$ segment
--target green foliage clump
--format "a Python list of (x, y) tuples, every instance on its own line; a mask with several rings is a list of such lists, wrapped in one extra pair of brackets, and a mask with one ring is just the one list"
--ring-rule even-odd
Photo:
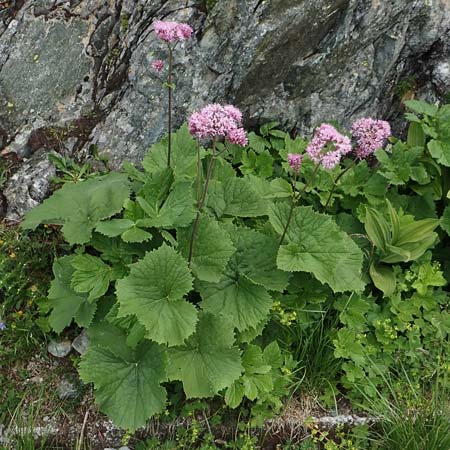
[[(441, 376), (449, 360), (447, 340), (450, 332), (446, 250), (450, 220), (447, 148), (450, 141), (448, 108), (409, 101), (411, 127), (406, 143), (393, 138), (386, 149), (379, 149), (369, 160), (346, 159), (341, 167), (326, 171), (305, 156), (299, 173), (293, 176), (287, 162), (289, 153), (304, 154), (307, 141), (276, 129), (276, 122), (263, 125), (260, 135), (251, 132), (246, 149), (216, 141), (211, 148), (201, 148), (184, 126), (171, 136), (171, 163), (167, 163), (168, 138), (154, 145), (142, 163), (143, 171), (127, 163), (122, 173), (102, 175), (66, 185), (28, 214), (22, 227), (33, 229), (42, 223), (58, 225), (74, 252), (56, 260), (53, 266), (54, 278), (48, 295), (49, 323), (57, 333), (74, 323), (89, 330), (90, 348), (78, 367), (83, 380), (94, 384), (98, 405), (119, 425), (132, 431), (166, 408), (167, 392), (180, 385), (186, 399), (222, 397), (230, 408), (249, 404), (256, 424), (280, 409), (283, 396), (304, 376), (309, 381), (337, 377), (315, 385), (322, 389), (327, 383), (335, 394), (340, 383), (351, 398), (373, 397), (382, 381), (378, 373), (405, 368), (413, 379), (444, 382)], [(363, 386), (368, 375), (374, 386)], [(317, 345), (310, 336), (319, 337)]]

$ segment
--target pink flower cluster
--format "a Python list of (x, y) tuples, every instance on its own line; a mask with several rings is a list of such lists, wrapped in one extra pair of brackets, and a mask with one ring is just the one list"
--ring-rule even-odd
[(182, 23), (167, 21), (155, 21), (154, 25), (154, 29), (157, 36), (162, 40), (168, 43), (171, 43), (179, 41), (183, 41), (187, 39), (192, 35), (193, 31), (189, 25)]
[(374, 153), (374, 151), (384, 146), (385, 141), (391, 134), (390, 124), (386, 121), (369, 118), (362, 118), (353, 123), (351, 130), (353, 135), (356, 139), (357, 146), (355, 150), (355, 154), (359, 159), (363, 159)]
[(152, 69), (159, 73), (160, 72), (164, 69), (164, 61), (160, 60), (155, 60), (151, 65)]
[(304, 156), (300, 154), (290, 153), (288, 155), (288, 163), (292, 170), (297, 173), (301, 170), (300, 169), (303, 159)]
[(322, 124), (316, 131), (314, 136), (307, 148), (306, 151), (311, 159), (317, 164), (321, 163), (324, 169), (332, 169), (338, 165), (343, 155), (347, 154), (352, 151), (352, 147), (350, 139), (340, 133), (332, 126), (328, 124)]
[(241, 127), (242, 115), (241, 111), (232, 105), (211, 104), (206, 106), (198, 112), (193, 113), (189, 119), (189, 130), (191, 134), (201, 139), (223, 137), (231, 143), (242, 146), (246, 146), (248, 142), (245, 130)]

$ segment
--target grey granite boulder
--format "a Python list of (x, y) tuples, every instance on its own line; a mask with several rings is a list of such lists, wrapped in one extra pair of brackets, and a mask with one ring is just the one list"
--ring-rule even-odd
[[(368, 115), (386, 118), (394, 122), (403, 112), (397, 86), (406, 80), (413, 80), (409, 94), (440, 102), (450, 91), (450, 0), (221, 0), (208, 8), (204, 0), (24, 0), (11, 2), (0, 14), (0, 152), (5, 149), (18, 155), (18, 171), (21, 164), (42, 164), (42, 159), (32, 159), (36, 150), (69, 153), (81, 159), (88, 155), (93, 144), (110, 158), (113, 167), (118, 168), (125, 159), (139, 163), (151, 145), (165, 133), (167, 100), (160, 82), (151, 71), (151, 62), (166, 55), (164, 45), (155, 38), (151, 23), (156, 19), (186, 21), (196, 30), (193, 38), (177, 48), (175, 58), (175, 125), (180, 125), (193, 110), (209, 102), (231, 102), (243, 109), (247, 127), (254, 127), (264, 121), (276, 119), (286, 128), (308, 133), (323, 120), (336, 120), (348, 126), (355, 118)], [(30, 201), (25, 191), (21, 209), (15, 206), (19, 200), (12, 192), (21, 177), (16, 177), (7, 184), (8, 218), (16, 219), (44, 195)]]
[(49, 190), (51, 178), (55, 176), (55, 169), (48, 159), (47, 152), (36, 152), (31, 158), (23, 162), (21, 166), (11, 177), (7, 182), (3, 194), (7, 201), (6, 219), (12, 222), (18, 222), (25, 212), (37, 205), (44, 200)]

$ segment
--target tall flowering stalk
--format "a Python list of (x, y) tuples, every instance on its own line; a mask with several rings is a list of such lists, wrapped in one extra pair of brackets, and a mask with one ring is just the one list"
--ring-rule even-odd
[[(173, 83), (173, 55), (175, 47), (178, 43), (191, 37), (193, 30), (189, 25), (182, 23), (166, 21), (156, 21), (154, 24), (154, 29), (157, 37), (167, 44), (168, 52), (168, 68), (167, 79), (164, 85), (168, 91), (168, 141), (167, 164), (169, 168), (171, 164), (172, 129), (173, 94), (173, 91), (175, 87)], [(165, 63), (161, 60), (157, 60), (152, 63), (152, 68), (158, 73), (162, 72)]]
[(288, 229), (291, 222), (294, 210), (301, 195), (300, 192), (297, 196), (296, 187), (297, 179), (300, 171), (301, 165), (303, 161), (304, 155), (298, 154), (288, 153), (288, 163), (293, 172), (294, 176), (293, 183), (293, 193), (290, 210), (287, 222), (283, 231), (280, 241), (281, 246), (283, 242)]
[(355, 158), (350, 165), (339, 174), (334, 181), (332, 189), (323, 208), (326, 210), (331, 200), (337, 186), (338, 181), (351, 169), (360, 161), (369, 157), (378, 149), (383, 147), (387, 138), (391, 136), (391, 129), (390, 124), (386, 121), (369, 118), (361, 118), (354, 122), (351, 128), (352, 134), (355, 140), (356, 146), (354, 152)]
[[(318, 170), (321, 167), (327, 170), (333, 170), (340, 162), (342, 157), (350, 152), (352, 148), (350, 139), (340, 133), (332, 126), (328, 124), (322, 124), (316, 131), (310, 143), (306, 149), (306, 152), (311, 160), (315, 163), (315, 167), (309, 183), (312, 183)], [(308, 187), (308, 183), (305, 184), (301, 192), (296, 193), (296, 184), (303, 156), (298, 154), (288, 154), (288, 163), (294, 174), (294, 189), (289, 216), (280, 240), (280, 245), (283, 244), (286, 234), (292, 219), (295, 208), (299, 200)]]
[(206, 201), (210, 181), (216, 158), (220, 155), (217, 153), (216, 144), (220, 138), (232, 143), (242, 146), (246, 146), (248, 142), (245, 130), (241, 127), (242, 115), (239, 109), (231, 105), (210, 104), (206, 106), (198, 112), (193, 113), (189, 119), (189, 130), (192, 135), (200, 139), (207, 140), (212, 140), (211, 158), (209, 162), (203, 191), (201, 193), (201, 170), (200, 149), (198, 149), (198, 171), (197, 175), (198, 179), (197, 205), (198, 211), (194, 223), (190, 242), (188, 259), (190, 267), (192, 261), (194, 244), (196, 235), (198, 228), (201, 214)]

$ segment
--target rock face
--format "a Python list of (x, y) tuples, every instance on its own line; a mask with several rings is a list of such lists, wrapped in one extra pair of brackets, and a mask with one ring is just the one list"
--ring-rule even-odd
[[(222, 0), (214, 2), (203, 0), (13, 0), (0, 13), (0, 153), (7, 162), (13, 157), (18, 171), (25, 163), (33, 167), (43, 162), (33, 154), (54, 151), (83, 159), (94, 146), (110, 158), (111, 165), (117, 168), (125, 160), (139, 162), (152, 144), (165, 133), (167, 96), (150, 67), (152, 60), (166, 57), (165, 47), (155, 39), (151, 26), (154, 19), (186, 21), (195, 29), (195, 37), (177, 48), (175, 54), (176, 109), (174, 122), (177, 126), (196, 108), (213, 101), (234, 103), (243, 109), (248, 128), (276, 118), (286, 128), (308, 133), (323, 120), (337, 120), (347, 126), (356, 117), (370, 115), (395, 120), (401, 113), (400, 96), (415, 95), (436, 101), (448, 96), (450, 89), (450, 0)], [(18, 202), (16, 184), (20, 181), (11, 178), (2, 194), (6, 197), (8, 219), (17, 219), (33, 202), (26, 200)], [(38, 201), (45, 195), (48, 183), (42, 182), (42, 193), (31, 198)], [(48, 178), (39, 168), (33, 179)]]

